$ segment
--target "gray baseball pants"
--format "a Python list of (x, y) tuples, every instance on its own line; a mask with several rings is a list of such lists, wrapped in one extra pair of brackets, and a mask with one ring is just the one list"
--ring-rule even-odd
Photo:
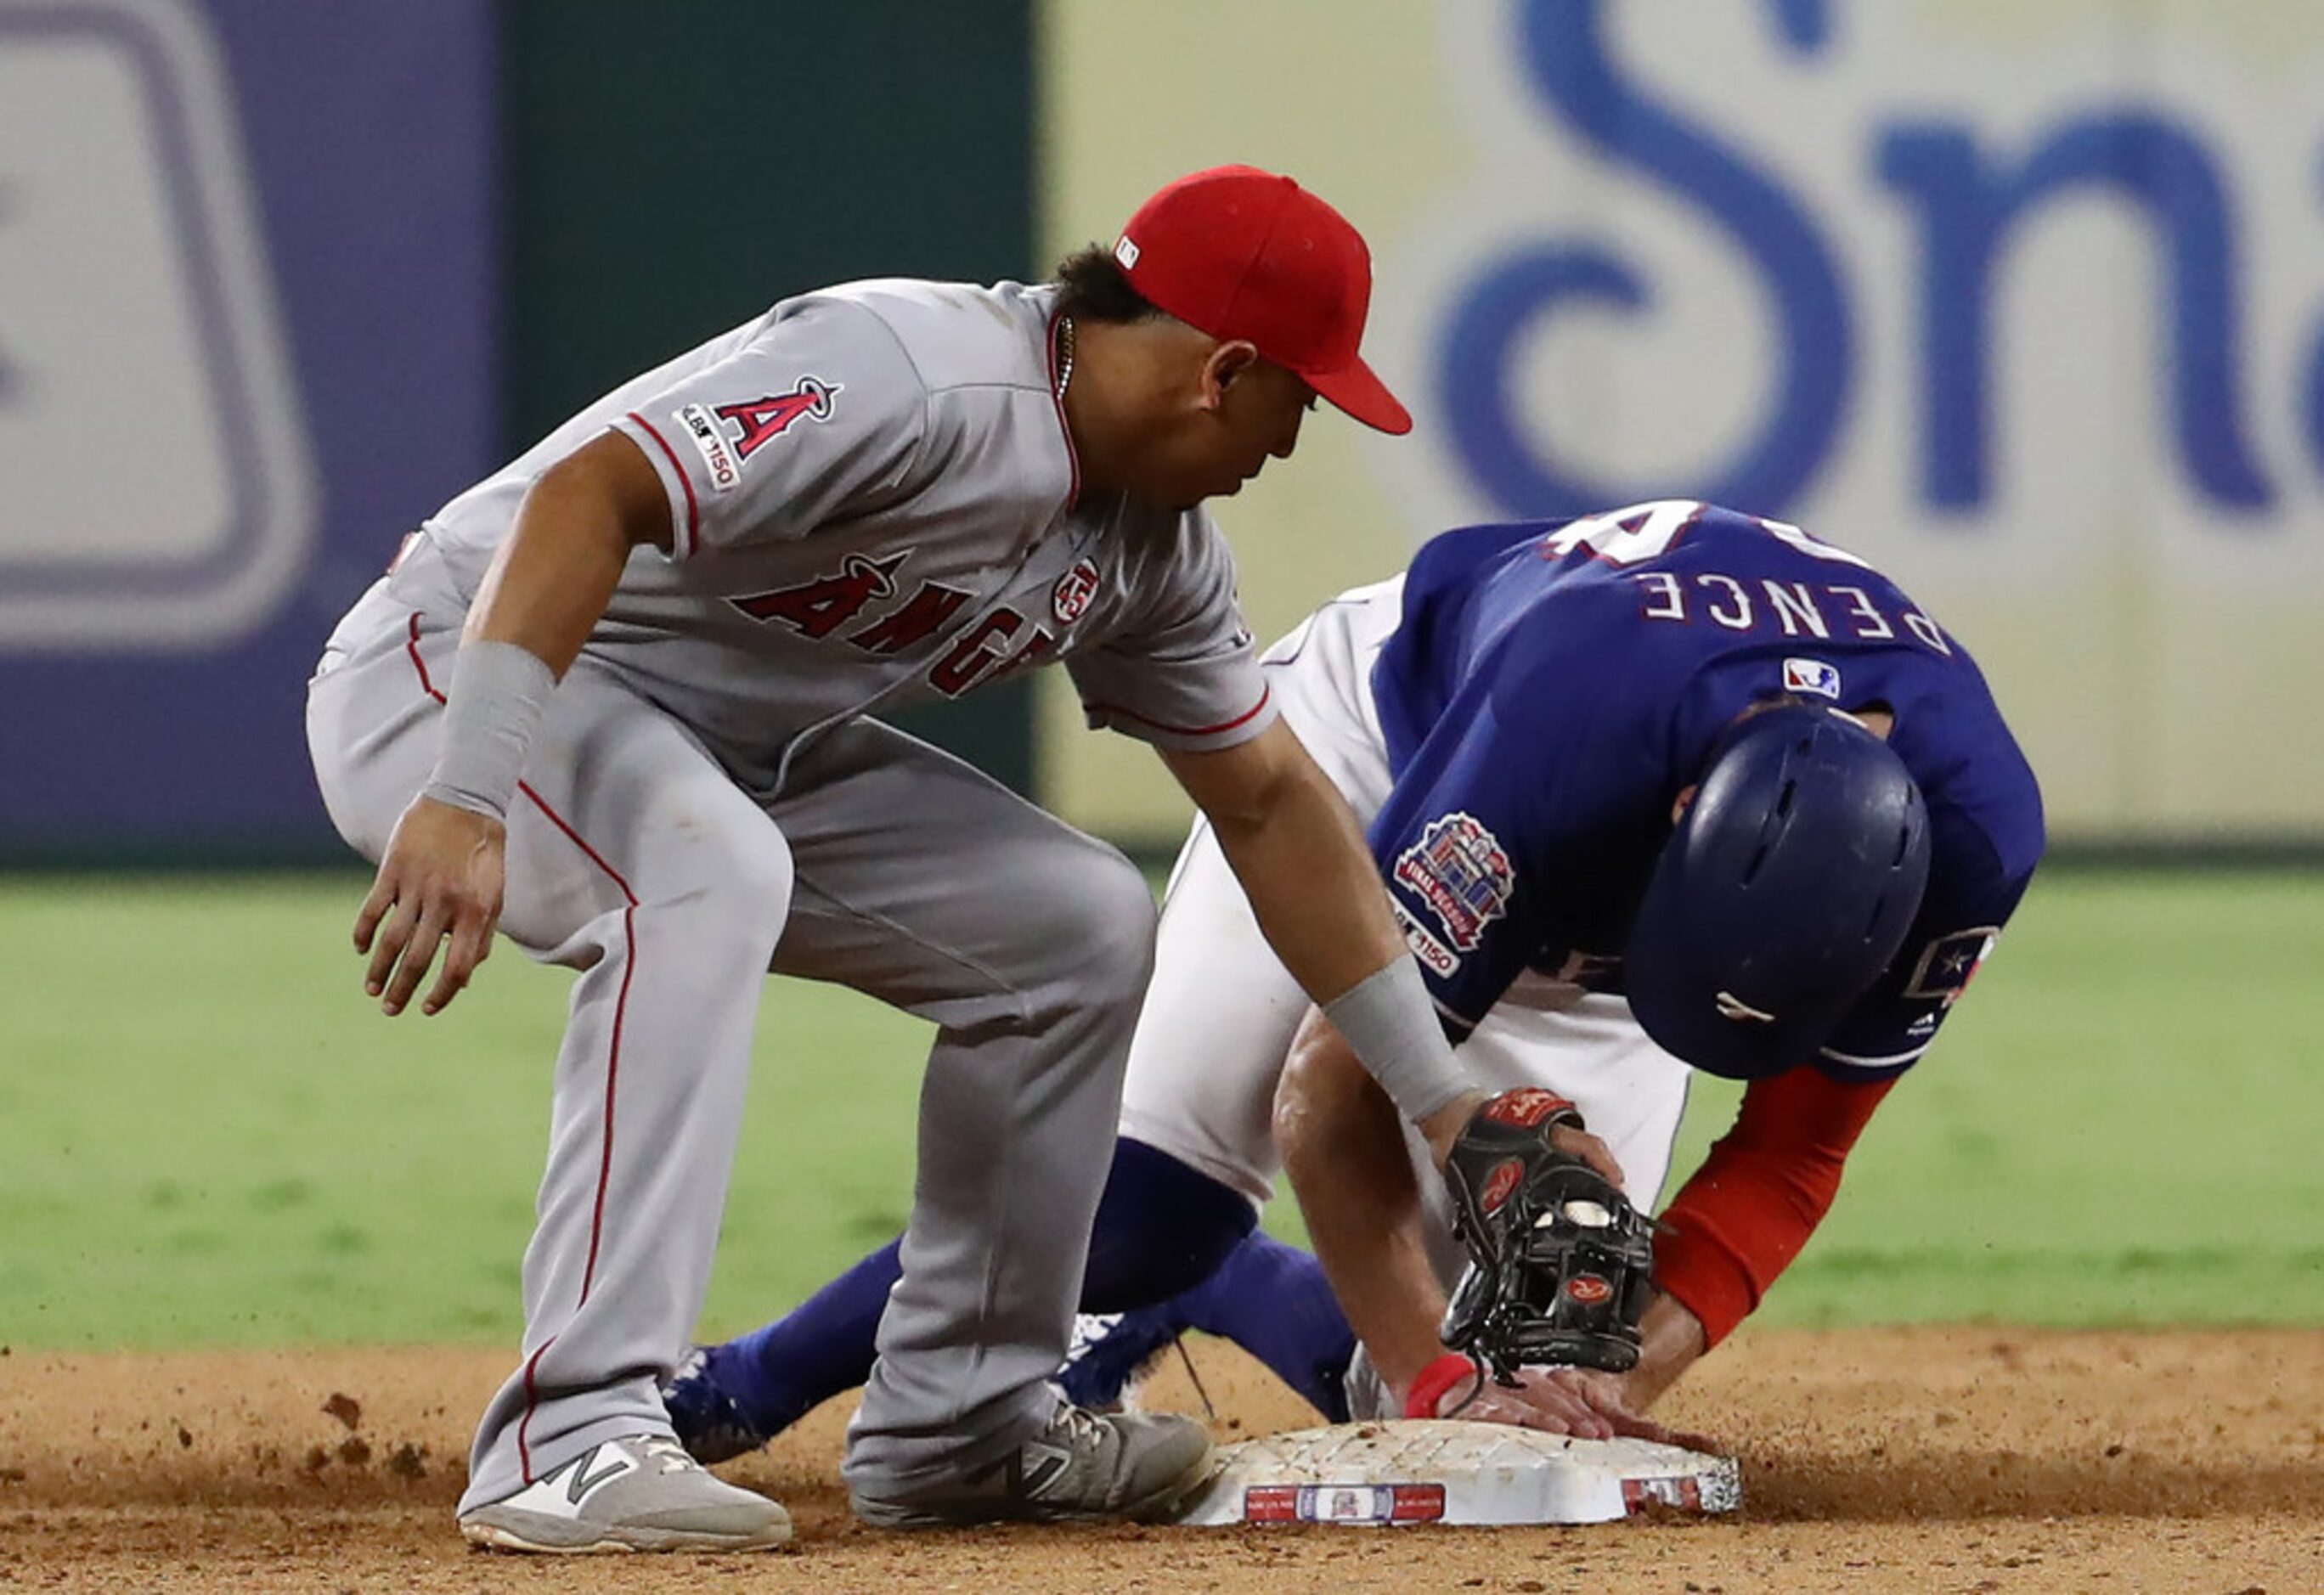
[[(824, 736), (796, 760), (781, 797), (746, 793), (687, 728), (584, 657), (558, 689), (510, 817), (503, 931), (535, 958), (577, 971), (553, 1087), (549, 1159), (523, 1269), (523, 1358), (483, 1415), (462, 1511), (499, 1499), (614, 1436), (670, 1431), (655, 1387), (687, 1349), (706, 1286), (733, 1157), (764, 974), (770, 969), (857, 988), (939, 1026), (922, 1089), (915, 1200), (873, 1373), (849, 1441), (848, 1481), (872, 1495), (899, 1495), (1007, 1452), (1047, 1419), (1109, 1157), (1129, 1040), (1152, 958), (1154, 910), (1144, 880), (1126, 860), (949, 756), (877, 722), (857, 721)], [(433, 767), (461, 615), (418, 613), (383, 582), (339, 628), (309, 689), (309, 737), (325, 803), (346, 841), (374, 861)], [(804, 1058), (798, 1067), (847, 1067), (853, 1060)]]

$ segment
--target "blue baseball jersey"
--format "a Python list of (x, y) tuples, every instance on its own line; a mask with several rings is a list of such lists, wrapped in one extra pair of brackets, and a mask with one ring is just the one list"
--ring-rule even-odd
[(1370, 833), (1377, 861), (1449, 1031), (1465, 1037), (1526, 969), (1618, 992), (1626, 933), (1683, 789), (1698, 780), (1718, 734), (1754, 701), (1782, 693), (1844, 708), (1886, 707), (1895, 718), (1890, 740), (1927, 800), (1933, 853), (1923, 904), (1897, 958), (1842, 1022), (1814, 1064), (1843, 1079), (1898, 1074), (1923, 1055), (2019, 900), (2044, 846), (2038, 786), (1969, 654), (1903, 592), (1863, 560), (1788, 525), (1698, 502), (1669, 500), (1573, 521), (1485, 525), (1445, 532), (1421, 549), (1406, 577), (1401, 622), (1374, 666), (1372, 685), (1395, 783)]

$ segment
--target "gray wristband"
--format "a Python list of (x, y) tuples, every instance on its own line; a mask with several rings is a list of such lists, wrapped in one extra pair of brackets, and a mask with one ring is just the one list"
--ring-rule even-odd
[(1416, 1124), (1474, 1085), (1457, 1061), (1437, 1019), (1418, 966), (1402, 955), (1321, 1009), (1406, 1119)]
[(503, 820), (519, 788), (527, 757), (557, 678), (549, 665), (517, 643), (468, 641), (457, 651), (444, 717), (442, 744), (435, 770), (422, 794), (443, 803)]

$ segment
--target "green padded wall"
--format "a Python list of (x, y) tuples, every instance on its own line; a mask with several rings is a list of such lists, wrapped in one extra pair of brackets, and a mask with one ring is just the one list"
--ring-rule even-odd
[[(508, 429), (512, 451), (608, 387), (797, 291), (854, 277), (900, 274), (986, 281), (1034, 274), (1031, 0), (507, 0), (504, 15)], [(1031, 723), (1028, 683), (1018, 681), (900, 720), (1024, 791), (1031, 780)]]

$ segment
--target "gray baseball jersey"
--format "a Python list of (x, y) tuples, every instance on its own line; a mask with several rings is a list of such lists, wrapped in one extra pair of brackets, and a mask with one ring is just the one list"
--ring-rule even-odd
[(617, 389), (586, 409), (502, 472), (456, 499), (425, 526), (460, 608), (474, 595), (531, 480), (609, 426), (635, 441), (661, 477), (671, 508), (670, 551), (638, 550), (586, 651), (700, 735), (741, 778), (768, 784), (796, 741), (861, 714), (930, 697), (951, 697), (1030, 666), (1063, 659), (1092, 720), (1170, 749), (1227, 746), (1258, 733), (1274, 716), (1236, 601), (1232, 555), (1207, 513), (1163, 512), (1116, 494), (1084, 501), (1056, 386), (1052, 287), (980, 287), (890, 279), (800, 296)]
[(668, 493), (670, 548), (633, 553), (606, 613), (551, 700), (508, 818), (503, 932), (535, 955), (579, 971), (555, 1076), (549, 1158), (524, 1271), (525, 1356), (484, 1414), (471, 1460), (467, 1507), (509, 1498), (605, 1440), (669, 1429), (653, 1381), (683, 1354), (714, 1257), (767, 969), (848, 984), (933, 1021), (913, 1214), (848, 1461), (857, 1489), (890, 1494), (1000, 1456), (1047, 1420), (1111, 1146), (1124, 1057), (1152, 955), (1152, 898), (1127, 860), (867, 712), (968, 689), (1054, 658), (1070, 668), (1093, 720), (1172, 749), (1222, 748), (1259, 733), (1276, 714), (1236, 608), (1232, 559), (1209, 517), (1083, 495), (1055, 382), (1055, 290), (878, 281), (799, 297), (611, 392), (436, 516), (337, 631), (309, 692), (309, 733), (322, 795), (344, 836), (375, 860), (435, 764), (465, 615), (532, 480), (611, 427), (640, 447)]

